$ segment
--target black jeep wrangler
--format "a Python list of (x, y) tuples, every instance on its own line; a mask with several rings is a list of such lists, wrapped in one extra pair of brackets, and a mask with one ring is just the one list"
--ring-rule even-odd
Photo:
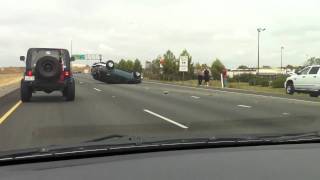
[[(21, 81), (21, 99), (24, 103), (30, 101), (33, 92), (39, 91), (43, 91), (47, 93), (50, 93), (54, 91), (61, 91), (63, 95), (67, 101), (73, 101), (75, 98), (75, 82), (71, 72), (71, 68), (70, 61), (75, 60), (70, 57), (68, 50), (64, 49), (40, 48), (30, 48), (27, 53), (26, 62), (26, 70), (23, 78)], [(25, 61), (25, 56), (20, 56), (20, 61)]]

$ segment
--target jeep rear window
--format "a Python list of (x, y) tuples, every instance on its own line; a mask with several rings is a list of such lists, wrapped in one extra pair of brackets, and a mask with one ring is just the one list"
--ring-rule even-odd
[(43, 50), (36, 50), (32, 51), (29, 58), (30, 58), (30, 64), (31, 68), (34, 68), (36, 65), (37, 61), (41, 58), (45, 56), (49, 56), (54, 57), (58, 59), (60, 59), (60, 53), (61, 55), (61, 59), (64, 65), (65, 66), (69, 65), (68, 64), (66, 60), (69, 59), (68, 55), (63, 51), (59, 52), (59, 50), (47, 50), (41, 49)]

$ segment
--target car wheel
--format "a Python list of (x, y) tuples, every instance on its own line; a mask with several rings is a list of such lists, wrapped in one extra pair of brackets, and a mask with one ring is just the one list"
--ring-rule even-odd
[(97, 74), (97, 80), (101, 81), (101, 75), (99, 71)]
[(110, 60), (106, 62), (106, 65), (107, 69), (111, 70), (114, 69), (114, 62), (111, 60)]
[(310, 95), (310, 97), (319, 97), (319, 92), (312, 92), (308, 95)]
[(29, 102), (32, 96), (32, 91), (30, 87), (25, 83), (22, 81), (21, 84), (20, 92), (21, 94), (21, 101), (24, 102)]
[(66, 97), (67, 95), (67, 88), (65, 88), (62, 92), (63, 97)]
[(286, 93), (292, 95), (294, 94), (295, 88), (294, 90), (294, 85), (291, 83), (289, 83), (286, 87)]
[(63, 92), (64, 97), (65, 95), (66, 101), (74, 101), (75, 97), (75, 84), (74, 80), (71, 80), (71, 82), (67, 83), (67, 87), (66, 88)]
[(99, 80), (97, 78), (97, 74), (96, 73), (92, 75), (95, 80)]

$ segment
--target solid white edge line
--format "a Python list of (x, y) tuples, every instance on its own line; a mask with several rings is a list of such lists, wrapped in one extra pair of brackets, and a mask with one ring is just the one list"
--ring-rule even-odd
[(25, 156), (21, 156), (14, 158), (17, 159), (24, 159), (29, 158), (42, 157), (51, 155), (53, 155), (48, 153), (46, 154), (35, 155)]
[(104, 148), (102, 149), (97, 149), (87, 150), (83, 150), (71, 151), (67, 152), (55, 153), (55, 155), (63, 155), (70, 154), (79, 153), (92, 152), (101, 151), (105, 151), (109, 150)]
[(252, 106), (242, 105), (237, 105), (238, 107), (251, 108), (252, 108)]
[(166, 121), (175, 125), (184, 129), (188, 129), (188, 127), (172, 120), (163, 116), (160, 115), (147, 109), (144, 109), (144, 112), (148, 113), (152, 115), (162, 119)]
[(95, 90), (99, 92), (103, 91), (101, 90), (96, 88), (92, 88)]
[(275, 99), (286, 100), (300, 102), (312, 103), (316, 104), (320, 104), (320, 102), (304, 100), (297, 99), (293, 99), (281, 97), (277, 97), (270, 95), (262, 95), (246, 93), (236, 92), (227, 91), (214, 89), (208, 89), (193, 87), (183, 86), (179, 85), (171, 84), (162, 83), (149, 81), (150, 82), (144, 81), (144, 83), (155, 84), (171, 86), (178, 87), (182, 87), (192, 89), (202, 90), (206, 91), (219, 92), (233, 94), (237, 94), (251, 96), (261, 97)]
[(0, 159), (0, 161), (2, 161), (13, 160), (13, 158), (4, 158)]

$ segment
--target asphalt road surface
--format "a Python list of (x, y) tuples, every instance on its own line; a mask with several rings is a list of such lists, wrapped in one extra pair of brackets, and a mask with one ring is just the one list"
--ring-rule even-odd
[(232, 92), (168, 85), (152, 82), (144, 82), (140, 84), (108, 84), (94, 80), (89, 75), (79, 74), (76, 78), (76, 100), (72, 102), (65, 102), (60, 92), (56, 92), (49, 95), (39, 92), (34, 95), (31, 103), (19, 103), (19, 91), (15, 91), (0, 99), (0, 151), (26, 148), (75, 143), (114, 134), (154, 137), (197, 136), (215, 136), (224, 135), (290, 133), (316, 131), (320, 130), (320, 103), (307, 100), (300, 100)]

